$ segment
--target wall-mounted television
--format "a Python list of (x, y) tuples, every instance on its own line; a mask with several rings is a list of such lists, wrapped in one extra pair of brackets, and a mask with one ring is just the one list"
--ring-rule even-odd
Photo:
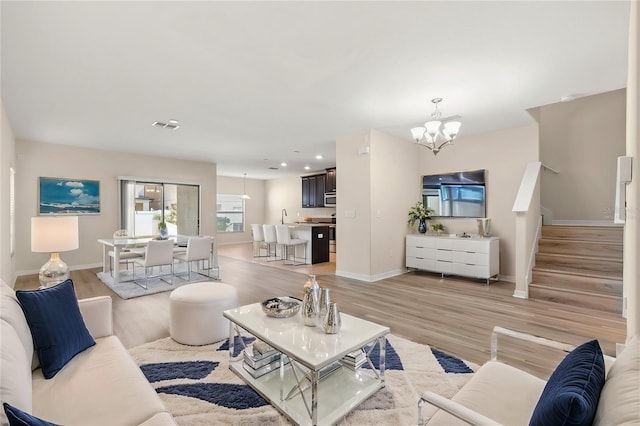
[(422, 197), (424, 205), (429, 207), (435, 211), (434, 217), (443, 217), (482, 218), (486, 217), (486, 201), (485, 170), (477, 170), (433, 175), (422, 176)]

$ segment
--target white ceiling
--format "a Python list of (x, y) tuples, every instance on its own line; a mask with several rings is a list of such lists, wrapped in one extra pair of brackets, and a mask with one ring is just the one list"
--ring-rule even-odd
[[(335, 165), (335, 138), (372, 127), (412, 141), (408, 129), (424, 122), (433, 110), (430, 98), (442, 97), (442, 115), (462, 115), (462, 136), (532, 123), (525, 109), (557, 102), (565, 95), (584, 96), (626, 87), (629, 1), (389, 2), (147, 2), (56, 2), (1, 1), (1, 97), (17, 139), (170, 156), (218, 163), (218, 174), (262, 179), (303, 174), (306, 163), (316, 170)], [(152, 127), (151, 122), (178, 119), (181, 126), (176, 132)], [(320, 162), (313, 157), (319, 152), (326, 157)]]

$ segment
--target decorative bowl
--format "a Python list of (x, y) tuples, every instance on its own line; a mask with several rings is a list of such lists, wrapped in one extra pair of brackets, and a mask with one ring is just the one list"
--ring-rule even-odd
[(294, 316), (299, 312), (301, 305), (301, 300), (293, 297), (283, 296), (285, 297), (277, 297), (265, 300), (261, 304), (263, 312), (268, 316), (278, 318), (286, 318)]

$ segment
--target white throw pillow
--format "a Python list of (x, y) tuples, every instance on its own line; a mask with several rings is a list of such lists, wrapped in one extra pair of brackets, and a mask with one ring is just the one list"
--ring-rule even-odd
[(623, 425), (635, 425), (640, 424), (640, 339), (635, 335), (627, 344), (609, 371), (606, 381), (601, 394), (593, 425), (598, 426)]

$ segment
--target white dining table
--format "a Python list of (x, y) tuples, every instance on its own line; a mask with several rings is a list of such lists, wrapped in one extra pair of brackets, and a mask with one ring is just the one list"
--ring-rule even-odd
[[(123, 250), (135, 248), (140, 248), (144, 249), (148, 242), (156, 238), (150, 237), (132, 237), (130, 238), (120, 238), (98, 239), (97, 242), (103, 245), (103, 272), (108, 273), (112, 272), (114, 284), (118, 284), (120, 277), (120, 256)], [(212, 236), (212, 246), (209, 266), (213, 269), (218, 269), (217, 252), (216, 239)], [(186, 246), (189, 236), (169, 236), (168, 239), (173, 240), (177, 247), (184, 247), (186, 251)], [(113, 250), (114, 254), (113, 269), (111, 266), (109, 251)]]

